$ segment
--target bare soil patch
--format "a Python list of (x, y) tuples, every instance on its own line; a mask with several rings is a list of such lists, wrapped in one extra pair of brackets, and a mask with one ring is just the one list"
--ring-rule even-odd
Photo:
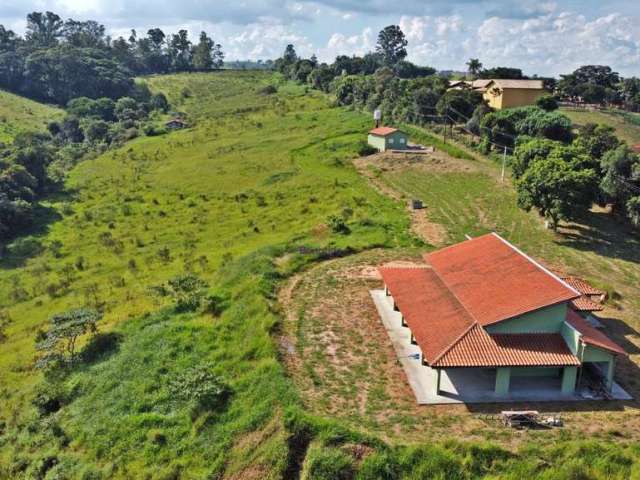
[(411, 228), (413, 233), (431, 245), (438, 246), (446, 244), (447, 240), (447, 233), (445, 227), (430, 220), (427, 209), (413, 209), (410, 204), (411, 199), (407, 193), (394, 189), (380, 179), (380, 174), (384, 172), (396, 171), (411, 168), (416, 168), (443, 171), (473, 171), (475, 167), (438, 151), (427, 154), (382, 153), (356, 159), (354, 164), (360, 173), (368, 179), (377, 190), (395, 200), (405, 202), (411, 218)]

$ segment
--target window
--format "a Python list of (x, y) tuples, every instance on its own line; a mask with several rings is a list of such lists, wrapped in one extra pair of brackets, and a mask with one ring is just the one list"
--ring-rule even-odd
[(393, 138), (389, 138), (388, 142), (389, 144), (393, 144), (394, 143), (394, 139)]
[(405, 139), (404, 138), (400, 138), (399, 141), (400, 144), (404, 144), (405, 143)]

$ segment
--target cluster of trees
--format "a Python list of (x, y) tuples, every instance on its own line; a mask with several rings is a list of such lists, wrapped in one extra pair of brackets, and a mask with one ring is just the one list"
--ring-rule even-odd
[(297, 54), (293, 45), (288, 45), (282, 57), (276, 60), (274, 65), (286, 78), (309, 85), (313, 88), (334, 94), (339, 105), (351, 105), (371, 111), (379, 107), (387, 122), (409, 122), (421, 124), (431, 121), (434, 117), (443, 115), (453, 106), (470, 116), (478, 104), (482, 102), (481, 94), (468, 90), (447, 91), (449, 80), (436, 74), (436, 69), (426, 66), (419, 66), (407, 61), (406, 38), (398, 26), (392, 25), (384, 28), (379, 34), (375, 51), (359, 56), (338, 56), (332, 64), (319, 63), (315, 55), (308, 59), (300, 58)]
[(139, 135), (141, 129), (148, 135), (160, 133), (151, 123), (147, 123), (148, 115), (155, 111), (166, 112), (169, 107), (166, 97), (161, 93), (153, 95), (145, 84), (136, 84), (131, 91), (132, 97), (122, 97), (114, 101), (107, 97), (95, 99), (81, 97), (71, 100), (67, 106), (67, 115), (62, 121), (49, 123), (47, 132), (37, 133), (21, 133), (14, 140), (12, 145), (0, 147), (0, 241), (11, 238), (32, 224), (39, 201), (46, 195), (60, 188), (64, 174), (85, 155), (90, 152), (102, 152), (113, 145), (118, 145)]
[(541, 137), (535, 138), (527, 136), (518, 137), (514, 153), (512, 169), (515, 178), (519, 205), (526, 210), (535, 207), (548, 221), (551, 227), (555, 229), (560, 219), (570, 220), (577, 217), (594, 203), (612, 205), (615, 212), (635, 226), (640, 226), (640, 157), (632, 152), (629, 147), (617, 138), (612, 127), (603, 125), (585, 124), (571, 141), (559, 141)]
[(579, 68), (570, 74), (562, 75), (557, 87), (558, 94), (561, 98), (571, 101), (582, 101), (593, 104), (612, 104), (631, 111), (640, 111), (640, 78), (632, 77), (624, 79), (609, 66), (593, 65), (587, 65)]
[(107, 36), (104, 26), (92, 20), (78, 21), (71, 19), (64, 21), (56, 14), (51, 12), (33, 12), (27, 16), (27, 26), (24, 38), (0, 25), (0, 87), (33, 98), (62, 105), (77, 97), (99, 98), (104, 97), (116, 99), (129, 94), (134, 86), (133, 75), (140, 74), (211, 70), (221, 67), (224, 57), (221, 46), (202, 32), (197, 43), (190, 42), (186, 29), (168, 36), (159, 28), (150, 29), (145, 37), (139, 37), (134, 30), (128, 40), (121, 37), (114, 40)]

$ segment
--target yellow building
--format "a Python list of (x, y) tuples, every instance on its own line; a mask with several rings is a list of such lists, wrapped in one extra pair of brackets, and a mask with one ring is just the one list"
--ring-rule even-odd
[(489, 106), (497, 110), (516, 107), (531, 105), (535, 104), (536, 100), (547, 93), (544, 87), (542, 80), (530, 80), (478, 79), (473, 81), (458, 81), (450, 83), (450, 89), (457, 89), (468, 88), (482, 93)]
[(489, 106), (497, 110), (530, 105), (534, 105), (538, 98), (546, 94), (542, 80), (492, 80), (483, 88), (483, 98), (488, 102)]

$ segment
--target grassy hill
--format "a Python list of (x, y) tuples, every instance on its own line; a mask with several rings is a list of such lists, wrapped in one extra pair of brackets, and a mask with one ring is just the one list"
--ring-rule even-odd
[[(224, 73), (151, 78), (153, 89), (165, 91), (175, 107), (188, 113), (192, 128), (164, 136), (143, 138), (77, 167), (70, 175), (67, 196), (52, 200), (51, 205), (63, 217), (43, 236), (31, 239), (33, 257), (7, 258), (0, 274), (0, 303), (9, 322), (0, 354), (0, 417), (7, 431), (1, 439), (0, 460), (5, 475), (35, 475), (51, 457), (67, 475), (101, 474), (108, 478), (172, 478), (184, 471), (186, 478), (211, 478), (225, 469), (230, 476), (250, 464), (257, 478), (276, 478), (288, 463), (283, 423), (284, 410), (295, 402), (295, 394), (284, 377), (270, 333), (277, 323), (272, 298), (279, 275), (274, 259), (287, 254), (293, 268), (320, 256), (351, 249), (408, 243), (407, 220), (393, 202), (372, 191), (347, 161), (355, 155), (369, 119), (353, 112), (330, 108), (327, 99), (315, 94), (305, 95), (302, 88), (283, 86), (277, 95), (262, 95), (257, 91), (271, 79), (266, 73)], [(43, 418), (30, 403), (35, 391), (52, 388), (34, 367), (34, 336), (52, 314), (82, 305), (102, 306), (106, 313), (101, 330), (113, 332), (114, 345), (96, 361), (84, 364), (56, 383), (66, 404), (57, 412)], [(172, 399), (167, 385), (188, 367), (210, 363), (234, 390), (226, 409), (191, 420), (188, 408)], [(164, 299), (151, 294), (149, 288), (184, 272), (193, 272), (229, 299), (230, 307), (218, 318), (197, 314), (175, 314)], [(336, 234), (326, 227), (327, 216), (346, 214), (351, 235)], [(306, 246), (308, 254), (298, 254), (300, 246)]]
[(43, 104), (0, 90), (0, 142), (9, 143), (12, 141), (16, 134), (23, 131), (44, 130), (49, 122), (61, 119), (64, 114), (63, 110), (56, 107)]
[(640, 114), (624, 112), (608, 111), (590, 111), (566, 108), (562, 108), (562, 113), (568, 116), (577, 127), (588, 123), (605, 124), (614, 127), (619, 138), (625, 141), (630, 145), (640, 144)]
[[(479, 420), (465, 430), (455, 428), (466, 417), (440, 409), (383, 417), (388, 399), (375, 390), (347, 423), (340, 411), (332, 411), (325, 397), (314, 405), (289, 375), (282, 357), (283, 307), (276, 295), (287, 279), (317, 264), (329, 270), (320, 283), (324, 295), (342, 303), (340, 282), (328, 261), (366, 249), (372, 263), (386, 255), (414, 255), (428, 248), (409, 233), (410, 220), (403, 204), (381, 194), (352, 166), (371, 121), (367, 115), (332, 106), (326, 96), (276, 80), (269, 72), (226, 72), (151, 77), (147, 80), (153, 90), (165, 92), (175, 109), (185, 112), (191, 128), (166, 135), (140, 138), (77, 166), (70, 174), (65, 194), (48, 200), (60, 220), (45, 226), (41, 234), (14, 242), (0, 269), (0, 478), (298, 479), (402, 479), (629, 478), (639, 473), (637, 437), (625, 431), (625, 421), (635, 429), (636, 409), (587, 416), (586, 424), (615, 416), (615, 422), (589, 443), (580, 429), (522, 432), (483, 428)], [(516, 210), (509, 185), (496, 187), (494, 166), (476, 168), (477, 160), (459, 160), (470, 165), (453, 171), (402, 169), (376, 173), (384, 183), (423, 198), (452, 241), (465, 234), (495, 228), (533, 252), (581, 269), (590, 261), (589, 278), (622, 282), (623, 306), (637, 309), (631, 290), (638, 279), (637, 244), (621, 230), (602, 230), (593, 222), (575, 228), (574, 241), (563, 244), (534, 217)], [(51, 315), (81, 305), (104, 310), (100, 337), (81, 348), (81, 362), (63, 372), (45, 377), (34, 365), (35, 337)], [(359, 345), (355, 353), (367, 355), (367, 363), (340, 363), (326, 380), (319, 372), (327, 352), (316, 351), (301, 367), (305, 377), (323, 396), (329, 386), (346, 397), (358, 394), (352, 376), (366, 377), (377, 353)], [(154, 287), (187, 272), (208, 283), (208, 292), (223, 300), (221, 314), (180, 312)], [(172, 386), (198, 365), (211, 370), (231, 387), (225, 403), (201, 412), (192, 409)], [(441, 434), (449, 428), (467, 432), (474, 442)], [(265, 94), (264, 85), (277, 84), (277, 94)], [(410, 438), (397, 434), (401, 426), (412, 431)], [(323, 322), (316, 322), (314, 335), (322, 336)]]

